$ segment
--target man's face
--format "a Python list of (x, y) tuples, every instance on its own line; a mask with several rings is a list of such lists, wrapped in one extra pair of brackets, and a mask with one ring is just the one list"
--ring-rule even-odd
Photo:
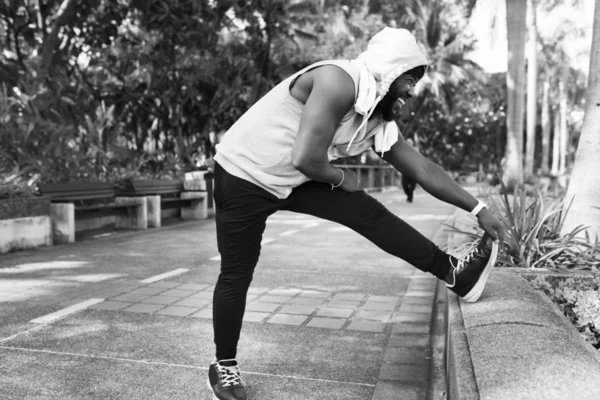
[(383, 119), (388, 122), (393, 121), (395, 117), (399, 112), (399, 111), (410, 98), (414, 96), (414, 87), (417, 82), (417, 79), (411, 75), (403, 74), (392, 83), (388, 92), (378, 104), (376, 108), (375, 112), (380, 112)]

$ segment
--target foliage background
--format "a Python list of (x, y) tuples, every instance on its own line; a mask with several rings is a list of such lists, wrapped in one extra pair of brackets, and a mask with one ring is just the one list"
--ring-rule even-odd
[(397, 0), (4, 0), (0, 2), (0, 39), (4, 47), (0, 55), (0, 169), (4, 183), (17, 180), (55, 182), (82, 180), (115, 180), (126, 176), (165, 177), (177, 175), (184, 171), (204, 166), (214, 151), (215, 140), (244, 112), (281, 79), (320, 59), (352, 58), (365, 48), (369, 38), (386, 25), (411, 29), (432, 62), (427, 74), (419, 85), (419, 95), (405, 109), (404, 115), (397, 121), (405, 137), (413, 138), (423, 153), (452, 172), (496, 172), (504, 147), (505, 74), (488, 74), (466, 57), (475, 42), (467, 27), (475, 1)]

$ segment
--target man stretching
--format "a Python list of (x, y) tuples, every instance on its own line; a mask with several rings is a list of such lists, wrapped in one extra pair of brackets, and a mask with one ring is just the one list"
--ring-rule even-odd
[[(279, 210), (302, 213), (340, 223), (362, 235), (386, 252), (401, 258), (415, 267), (447, 282), (447, 286), (466, 301), (476, 301), (480, 296), (497, 254), (497, 242), (503, 238), (502, 224), (483, 204), (458, 185), (446, 172), (408, 145), (399, 133), (394, 118), (398, 111), (413, 95), (414, 86), (424, 74), (427, 63), (414, 38), (407, 30), (385, 28), (371, 39), (366, 50), (353, 60), (330, 60), (313, 64), (281, 82), (248, 110), (227, 132), (218, 146), (215, 158), (214, 187), (218, 249), (221, 255), (221, 271), (214, 291), (213, 314), (216, 355), (209, 367), (209, 385), (216, 400), (244, 400), (246, 396), (236, 358), (247, 293), (260, 252), (262, 236), (268, 217)], [(330, 164), (336, 159), (360, 154), (372, 147), (382, 158), (401, 173), (413, 179), (426, 191), (439, 199), (475, 214), (485, 234), (476, 247), (460, 261), (442, 251), (433, 243), (362, 190), (354, 172)]]

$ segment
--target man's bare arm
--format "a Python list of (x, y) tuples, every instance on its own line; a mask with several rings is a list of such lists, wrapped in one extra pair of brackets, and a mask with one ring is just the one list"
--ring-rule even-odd
[[(478, 200), (453, 180), (440, 166), (429, 160), (411, 146), (401, 137), (392, 147), (389, 151), (384, 153), (383, 159), (390, 164), (401, 173), (406, 175), (414, 180), (426, 191), (435, 197), (445, 202), (456, 206), (466, 211), (472, 211), (478, 203)], [(482, 228), (495, 239), (499, 237), (502, 241), (504, 235), (503, 228), (499, 221), (485, 208), (478, 215), (479, 223)]]
[(329, 162), (327, 152), (342, 118), (352, 108), (354, 101), (354, 84), (351, 77), (338, 67), (332, 66), (324, 66), (307, 73), (303, 82), (296, 82), (304, 85), (309, 91), (302, 114), (298, 133), (292, 152), (292, 161), (295, 168), (311, 179), (336, 185), (340, 183), (342, 176), (339, 168), (332, 167)]

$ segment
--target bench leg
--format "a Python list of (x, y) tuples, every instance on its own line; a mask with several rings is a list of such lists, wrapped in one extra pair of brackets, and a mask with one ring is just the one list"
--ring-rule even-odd
[(189, 207), (185, 207), (185, 206), (181, 208), (181, 219), (189, 219), (193, 220), (206, 219), (208, 218), (207, 199), (205, 191), (200, 198), (198, 192), (184, 192), (180, 195), (182, 199), (194, 199)]
[(132, 207), (128, 208), (126, 215), (118, 215), (115, 221), (115, 225), (117, 228), (138, 229), (148, 229), (148, 217), (146, 197), (116, 197), (114, 201), (118, 204), (127, 203), (136, 203)]
[(161, 227), (161, 199), (160, 195), (154, 195), (150, 196), (147, 196), (147, 209), (148, 217), (147, 215), (148, 223), (148, 227)]
[(53, 238), (54, 244), (71, 243), (75, 242), (75, 212), (73, 203), (51, 203), (50, 207), (51, 215)]

